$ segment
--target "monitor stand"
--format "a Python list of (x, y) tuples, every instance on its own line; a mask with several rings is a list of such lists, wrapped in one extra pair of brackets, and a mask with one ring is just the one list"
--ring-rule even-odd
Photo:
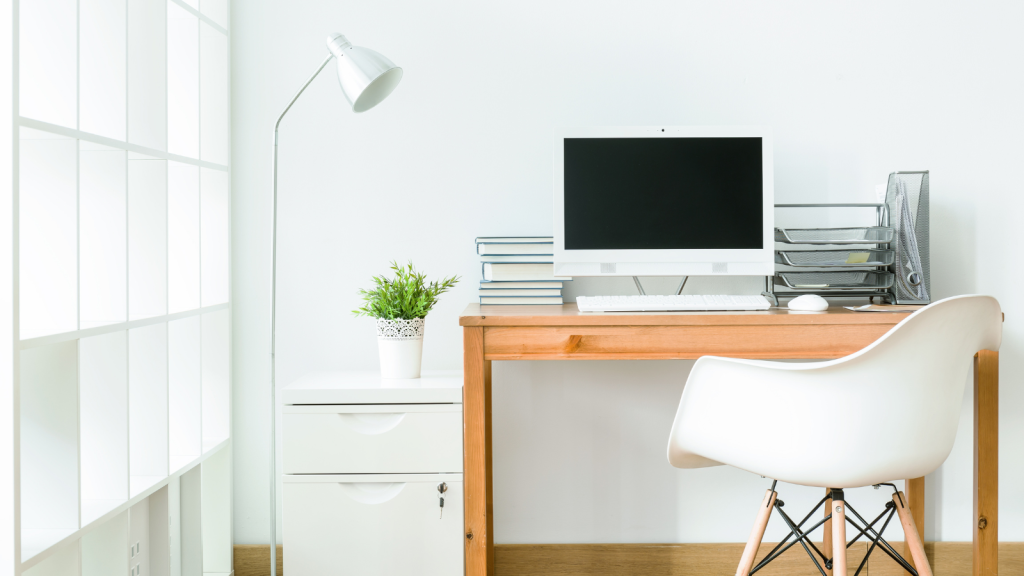
[[(765, 297), (773, 306), (778, 307), (779, 303), (778, 299), (773, 290), (773, 276), (765, 276), (765, 290), (761, 292), (761, 296)], [(683, 276), (674, 294), (679, 295), (682, 293), (689, 276)], [(632, 277), (640, 295), (647, 295), (637, 275)]]
[(778, 307), (779, 305), (779, 301), (773, 289), (774, 287), (774, 276), (765, 276), (765, 290), (760, 294), (767, 299), (773, 306)]
[[(641, 282), (637, 276), (632, 277), (640, 295), (646, 295), (646, 293), (642, 286)], [(675, 293), (677, 295), (681, 294), (688, 279), (688, 276), (683, 276), (679, 285)]]

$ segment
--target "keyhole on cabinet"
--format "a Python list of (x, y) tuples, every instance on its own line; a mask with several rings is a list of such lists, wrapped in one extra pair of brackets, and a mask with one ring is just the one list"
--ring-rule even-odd
[(445, 494), (448, 488), (446, 483), (442, 481), (437, 487), (439, 498), (439, 502), (440, 510), (439, 519), (443, 518), (443, 511), (445, 499)]

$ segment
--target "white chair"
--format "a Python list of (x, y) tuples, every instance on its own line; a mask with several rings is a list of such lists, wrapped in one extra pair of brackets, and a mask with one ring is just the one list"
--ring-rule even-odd
[[(1002, 320), (999, 304), (993, 297), (972, 295), (943, 299), (912, 314), (863, 350), (837, 360), (808, 363), (787, 363), (702, 356), (695, 364), (685, 386), (668, 443), (668, 461), (679, 469), (729, 465), (778, 481), (831, 489), (832, 558), (828, 558), (811, 543), (808, 533), (826, 522), (825, 518), (806, 531), (784, 513), (773, 482), (764, 499), (736, 574), (747, 576), (798, 542), (818, 565), (813, 549), (834, 574), (846, 575), (846, 522), (864, 530), (874, 552), (876, 547), (921, 576), (932, 574), (921, 541), (902, 493), (894, 491), (893, 500), (874, 523), (864, 520), (844, 499), (842, 489), (889, 483), (896, 479), (919, 478), (939, 467), (953, 447), (971, 360), (979, 350), (999, 350)], [(877, 522), (898, 512), (917, 573), (881, 537)], [(790, 535), (755, 568), (753, 564), (770, 515), (775, 509), (791, 529)]]

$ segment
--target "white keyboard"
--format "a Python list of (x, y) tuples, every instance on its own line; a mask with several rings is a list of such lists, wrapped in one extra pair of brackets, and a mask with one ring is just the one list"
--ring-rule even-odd
[(627, 296), (577, 296), (577, 304), (580, 311), (595, 312), (666, 311), (733, 311), (766, 310), (771, 307), (767, 299), (759, 295), (629, 295)]

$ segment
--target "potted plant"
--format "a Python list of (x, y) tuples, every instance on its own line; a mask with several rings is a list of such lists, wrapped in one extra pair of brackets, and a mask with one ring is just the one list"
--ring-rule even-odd
[(369, 316), (376, 319), (380, 364), (382, 377), (389, 379), (412, 379), (420, 377), (425, 318), (437, 302), (439, 296), (453, 287), (460, 279), (455, 276), (427, 283), (425, 274), (415, 271), (411, 262), (406, 266), (400, 266), (393, 261), (390, 267), (395, 273), (395, 277), (373, 276), (375, 288), (359, 290), (364, 302), (362, 307), (353, 311), (357, 316)]

